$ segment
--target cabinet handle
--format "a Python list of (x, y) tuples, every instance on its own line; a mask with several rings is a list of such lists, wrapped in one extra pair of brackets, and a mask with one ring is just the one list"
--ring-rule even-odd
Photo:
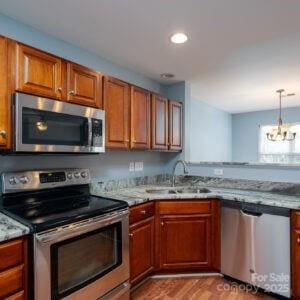
[(75, 93), (74, 89), (73, 91), (72, 89), (70, 92), (69, 90), (69, 95), (74, 95)]
[(6, 131), (4, 130), (0, 130), (0, 135), (2, 138), (6, 138)]
[(59, 87), (58, 86), (57, 91), (61, 92), (62, 91), (62, 87)]
[(132, 232), (131, 234), (130, 232), (129, 237), (132, 238), (133, 236)]
[(142, 210), (141, 209), (140, 214), (145, 215), (146, 214), (146, 210)]
[(164, 222), (162, 220), (161, 224), (162, 228), (164, 226)]
[(297, 240), (297, 244), (300, 245), (300, 237), (298, 237)]

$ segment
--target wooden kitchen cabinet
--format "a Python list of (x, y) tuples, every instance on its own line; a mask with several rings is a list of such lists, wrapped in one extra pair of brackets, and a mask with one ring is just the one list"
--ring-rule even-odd
[(181, 151), (183, 146), (182, 135), (183, 137), (183, 125), (182, 120), (183, 116), (183, 108), (182, 103), (175, 101), (173, 101), (169, 100), (169, 150), (177, 151)]
[(154, 269), (154, 216), (149, 218), (133, 224), (130, 227), (130, 278), (131, 284), (135, 284), (144, 278), (151, 273)]
[(0, 299), (6, 299), (15, 300), (19, 299), (26, 300), (28, 297), (28, 271), (27, 262), (28, 258), (27, 253), (27, 238), (20, 238), (12, 241), (0, 243), (0, 258), (1, 256), (0, 265)]
[(151, 148), (155, 150), (168, 150), (169, 142), (168, 136), (169, 132), (168, 127), (168, 99), (164, 97), (158, 95), (152, 94), (151, 107)]
[(22, 92), (51, 98), (60, 99), (62, 98), (63, 88), (64, 90), (62, 75), (62, 59), (58, 57), (19, 43), (11, 41), (15, 45), (10, 49), (14, 51), (12, 58), (11, 64), (15, 66), (15, 70), (14, 83), (16, 90)]
[(292, 276), (292, 293), (293, 299), (300, 299), (300, 212), (298, 211), (292, 211), (291, 220), (291, 234), (292, 238), (291, 243), (291, 248), (292, 246), (291, 252), (292, 258), (291, 256)]
[(109, 77), (105, 77), (104, 82), (104, 109), (106, 113), (106, 147), (109, 148), (125, 149), (129, 149), (130, 145), (129, 118), (130, 92), (129, 84), (119, 80)]
[(130, 224), (130, 280), (132, 285), (133, 285), (139, 282), (151, 273), (154, 269), (154, 245), (155, 239), (154, 235), (155, 225), (154, 219), (155, 207), (153, 202), (148, 202), (150, 203), (141, 204), (130, 208), (129, 222)]
[(0, 36), (0, 148), (4, 149), (9, 148), (10, 144), (10, 125), (9, 127), (10, 121), (10, 99), (8, 99), (8, 85), (7, 74), (8, 70), (7, 55), (8, 54), (7, 49), (7, 39)]
[(157, 207), (157, 213), (158, 215), (156, 225), (157, 236), (156, 245), (156, 266), (161, 271), (193, 271), (197, 270), (216, 271), (220, 270), (220, 209), (218, 200), (194, 201), (184, 200), (186, 201), (160, 201)]
[(68, 102), (69, 102), (81, 105), (90, 106), (98, 108), (102, 108), (102, 75), (101, 73), (83, 66), (68, 62), (67, 65), (67, 98)]
[(131, 129), (130, 148), (135, 149), (150, 149), (150, 125), (151, 127), (150, 119), (151, 115), (150, 114), (150, 104), (151, 98), (150, 92), (132, 85), (131, 90), (131, 102), (130, 100), (131, 106)]

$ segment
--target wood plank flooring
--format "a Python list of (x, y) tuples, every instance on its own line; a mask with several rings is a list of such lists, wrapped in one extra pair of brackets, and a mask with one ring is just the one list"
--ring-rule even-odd
[(242, 289), (238, 289), (238, 285), (230, 282), (219, 276), (215, 276), (213, 277), (205, 277), (175, 278), (153, 279), (151, 278), (144, 283), (132, 292), (131, 296), (131, 300), (200, 300), (242, 300), (272, 300), (276, 298), (260, 293), (253, 294)]

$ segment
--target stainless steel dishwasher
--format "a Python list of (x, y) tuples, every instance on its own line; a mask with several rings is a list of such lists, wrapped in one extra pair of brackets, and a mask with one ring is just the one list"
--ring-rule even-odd
[(291, 296), (290, 281), (290, 209), (269, 206), (229, 201), (222, 201), (222, 226), (221, 237), (222, 241), (221, 258), (221, 273), (241, 281), (248, 283), (266, 290), (289, 298)]

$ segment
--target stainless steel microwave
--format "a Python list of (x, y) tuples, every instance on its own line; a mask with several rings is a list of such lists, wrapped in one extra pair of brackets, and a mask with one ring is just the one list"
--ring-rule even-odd
[(14, 136), (14, 152), (63, 153), (98, 153), (105, 152), (105, 112), (101, 110), (89, 107), (82, 106), (21, 93), (15, 93), (13, 104), (13, 119), (15, 135)]

